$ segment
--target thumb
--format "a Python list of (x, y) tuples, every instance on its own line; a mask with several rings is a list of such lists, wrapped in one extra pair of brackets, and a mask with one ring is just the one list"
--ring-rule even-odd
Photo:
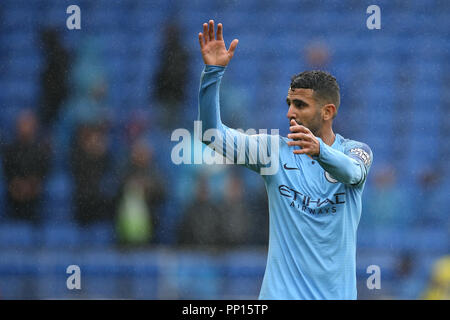
[(228, 48), (228, 53), (232, 56), (233, 56), (236, 48), (239, 41), (238, 39), (234, 39), (231, 43), (229, 49)]

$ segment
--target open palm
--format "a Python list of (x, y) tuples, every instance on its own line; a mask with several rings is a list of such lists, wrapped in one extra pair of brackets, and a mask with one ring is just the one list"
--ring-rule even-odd
[(202, 55), (204, 63), (209, 65), (213, 65), (226, 66), (229, 62), (233, 56), (238, 43), (238, 39), (234, 39), (230, 45), (229, 49), (227, 51), (223, 37), (223, 27), (221, 23), (218, 24), (216, 37), (214, 31), (214, 21), (210, 19), (209, 24), (205, 23), (203, 25), (203, 33), (199, 33), (199, 41)]

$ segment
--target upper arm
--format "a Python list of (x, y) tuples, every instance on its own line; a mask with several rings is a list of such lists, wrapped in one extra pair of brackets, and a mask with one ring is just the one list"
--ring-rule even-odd
[(213, 143), (206, 143), (212, 148), (226, 159), (227, 163), (232, 163), (242, 165), (263, 175), (271, 174), (271, 168), (278, 163), (278, 151), (279, 137), (275, 135), (261, 134), (248, 134), (239, 130), (229, 128), (222, 124), (221, 130), (215, 131), (216, 135)]

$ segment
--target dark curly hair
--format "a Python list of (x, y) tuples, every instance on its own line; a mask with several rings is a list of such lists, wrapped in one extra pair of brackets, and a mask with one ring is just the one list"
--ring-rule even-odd
[(340, 103), (340, 89), (335, 77), (327, 72), (318, 70), (314, 70), (312, 71), (305, 71), (296, 75), (292, 76), (291, 81), (290, 88), (293, 89), (298, 88), (309, 89), (313, 89), (313, 95), (317, 101), (327, 103), (331, 103), (335, 105), (338, 110)]

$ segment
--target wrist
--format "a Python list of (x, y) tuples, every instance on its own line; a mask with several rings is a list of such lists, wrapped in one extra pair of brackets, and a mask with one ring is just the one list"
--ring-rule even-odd
[(317, 139), (319, 143), (318, 149), (319, 147), (319, 149), (317, 154), (312, 156), (313, 159), (315, 160), (319, 160), (321, 155), (321, 152), (323, 148), (321, 139)]
[(211, 70), (218, 69), (222, 69), (222, 70), (226, 68), (226, 66), (219, 65), (209, 64), (205, 64), (205, 70)]

